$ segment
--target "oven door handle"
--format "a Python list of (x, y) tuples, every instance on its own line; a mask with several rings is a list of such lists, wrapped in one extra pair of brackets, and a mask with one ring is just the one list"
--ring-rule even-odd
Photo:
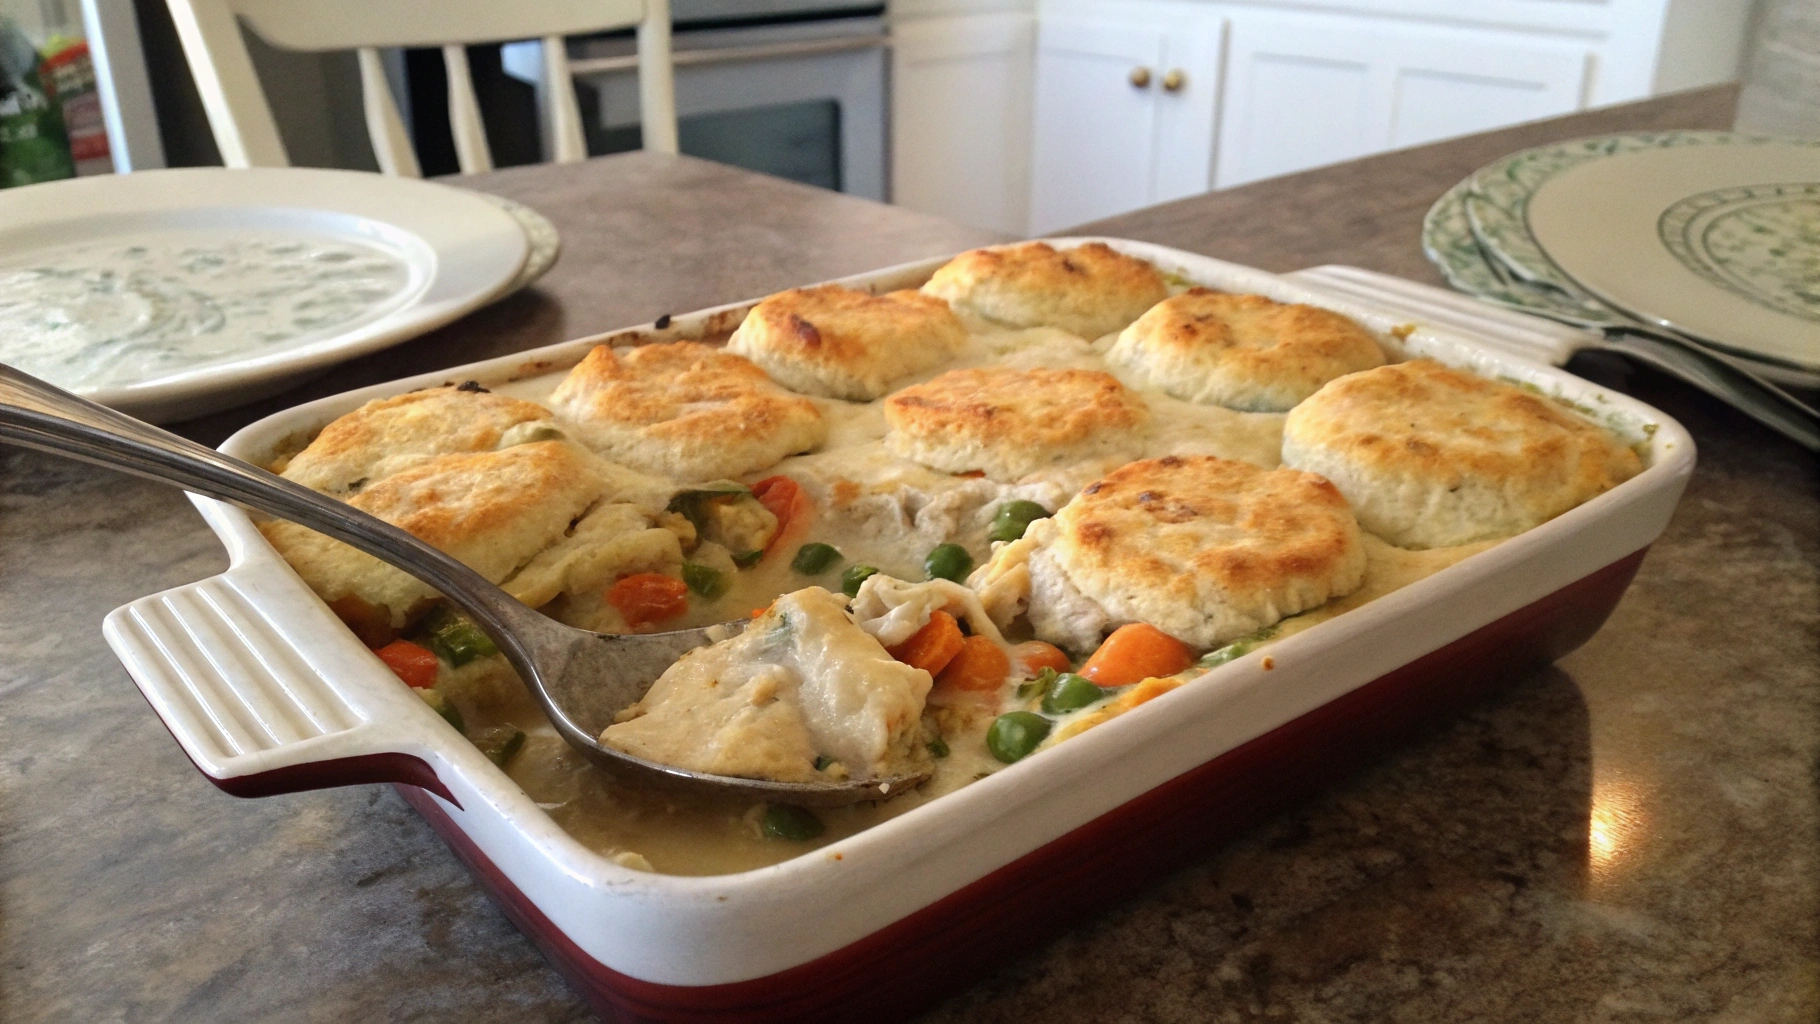
[[(673, 51), (672, 62), (675, 67), (706, 66), (720, 64), (801, 57), (882, 48), (890, 45), (889, 37), (880, 35), (855, 38), (842, 38), (749, 46)], [(570, 70), (574, 76), (636, 70), (638, 63), (637, 55), (571, 59)]]

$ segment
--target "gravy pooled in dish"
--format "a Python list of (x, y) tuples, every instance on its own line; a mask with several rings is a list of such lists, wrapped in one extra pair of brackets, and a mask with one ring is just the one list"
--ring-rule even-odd
[(602, 735), (604, 744), (691, 770), (788, 782), (913, 777), (925, 780), (884, 801), (816, 811), (644, 788), (608, 777), (556, 736), (487, 636), (416, 581), (292, 523), (262, 523), (264, 534), (359, 637), (583, 843), (631, 868), (683, 874), (727, 873), (785, 860), (953, 791), (1187, 684), (1208, 669), (1428, 576), (1624, 481), (1642, 466), (1622, 440), (1551, 399), (1422, 360), (1397, 361), (1378, 336), (1332, 312), (1170, 286), (1153, 266), (1098, 243), (1064, 251), (1036, 242), (962, 254), (919, 291), (876, 296), (832, 285), (783, 293), (757, 305), (726, 349), (689, 341), (593, 352), (573, 371), (484, 388), (474, 382), (375, 401), (335, 421), (273, 469), (397, 524), (469, 563), (523, 601), (566, 623), (606, 632), (659, 631), (752, 618), (743, 634), (685, 655)]

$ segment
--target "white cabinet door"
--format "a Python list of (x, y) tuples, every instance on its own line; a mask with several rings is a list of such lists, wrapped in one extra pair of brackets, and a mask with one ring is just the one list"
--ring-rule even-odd
[[(1106, 20), (1045, 15), (1039, 28), (1035, 81), (1030, 230), (1041, 233), (1148, 205), (1157, 168), (1158, 84), (1168, 31), (1159, 25), (1136, 25)], [(1133, 85), (1132, 74), (1140, 71), (1147, 84)]]
[(1223, 17), (1211, 17), (1199, 10), (1169, 31), (1157, 98), (1158, 118), (1155, 167), (1149, 203), (1154, 204), (1207, 192), (1213, 185), (1215, 147), (1223, 81), (1223, 61), (1227, 23)]
[(894, 203), (965, 223), (1022, 236), (1027, 230), (1034, 16), (1021, 13), (902, 20), (893, 24), (892, 139), (892, 190)]
[(1299, 13), (1247, 12), (1232, 16), (1216, 181), (1223, 187), (1397, 148), (1570, 112), (1582, 107), (1591, 54), (1584, 44), (1499, 32)]
[(1224, 18), (1198, 3), (1099, 4), (1104, 16), (1041, 13), (1037, 48), (1030, 229), (1042, 233), (1209, 189), (1220, 95)]

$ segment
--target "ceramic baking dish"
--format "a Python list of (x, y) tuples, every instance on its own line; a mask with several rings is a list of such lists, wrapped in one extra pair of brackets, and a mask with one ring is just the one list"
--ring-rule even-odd
[[(605, 1018), (632, 1021), (897, 1019), (1312, 788), (1425, 721), (1570, 651), (1597, 631), (1672, 513), (1695, 461), (1687, 432), (1656, 410), (1563, 372), (1442, 330), (1398, 322), (1263, 272), (1152, 245), (1104, 239), (1187, 282), (1337, 308), (1386, 336), (1389, 346), (1526, 384), (1574, 403), (1639, 442), (1648, 466), (1638, 477), (1548, 523), (1374, 602), (1257, 651), (1053, 749), (854, 836), (773, 867), (716, 877), (671, 877), (626, 869), (572, 840), (493, 764), (395, 679), (275, 554), (240, 508), (194, 498), (232, 558), (225, 574), (126, 604), (106, 618), (106, 638), (191, 761), (222, 790), (248, 797), (351, 783), (392, 782), (445, 838), (506, 911)], [(568, 368), (596, 344), (725, 337), (751, 301), (615, 333), (329, 397), (265, 418), (228, 439), (222, 450), (253, 461), (370, 399), (452, 380), (497, 383)], [(880, 291), (920, 284), (944, 259), (848, 278), (846, 284)]]

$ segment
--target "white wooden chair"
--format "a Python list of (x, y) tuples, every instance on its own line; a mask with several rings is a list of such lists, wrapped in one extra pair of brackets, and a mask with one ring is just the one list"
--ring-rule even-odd
[(228, 167), (289, 166), (288, 157), (239, 29), (237, 18), (261, 39), (279, 48), (304, 51), (356, 49), (362, 81), (365, 117), (377, 160), (385, 173), (420, 178), (420, 167), (384, 73), (378, 48), (441, 46), (448, 73), (449, 114), (461, 172), (478, 174), (493, 167), (469, 71), (466, 44), (541, 38), (549, 147), (557, 163), (583, 160), (586, 152), (563, 36), (636, 26), (644, 148), (665, 153), (677, 152), (668, 0), (167, 0), (222, 158)]

